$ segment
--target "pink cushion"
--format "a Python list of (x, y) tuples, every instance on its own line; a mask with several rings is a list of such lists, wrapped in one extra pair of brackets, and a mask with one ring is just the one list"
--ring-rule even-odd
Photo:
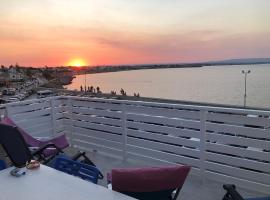
[(22, 129), (16, 125), (16, 124), (13, 120), (8, 117), (4, 117), (1, 121), (2, 124), (4, 124), (17, 127), (17, 128), (20, 132), (27, 144), (29, 144), (34, 147), (38, 147), (42, 145), (42, 142), (34, 138), (27, 133)]
[[(52, 143), (56, 145), (59, 149), (63, 149), (69, 146), (68, 140), (64, 134), (48, 140), (46, 141), (42, 141), (35, 138), (30, 135), (22, 129), (17, 126), (15, 122), (14, 122), (8, 117), (4, 117), (6, 118), (2, 119), (1, 123), (12, 126), (16, 126), (19, 131), (23, 137), (25, 141), (29, 146), (34, 147), (40, 147), (44, 146), (49, 143)], [(57, 149), (50, 148), (52, 149), (47, 149), (43, 151), (43, 155), (47, 157), (55, 154), (59, 152), (58, 151)]]
[(143, 168), (121, 169), (113, 169), (111, 174), (112, 184), (112, 189), (116, 191), (123, 192), (152, 192), (170, 189), (174, 189), (182, 187), (191, 167), (187, 166), (174, 166), (170, 167), (163, 167)]

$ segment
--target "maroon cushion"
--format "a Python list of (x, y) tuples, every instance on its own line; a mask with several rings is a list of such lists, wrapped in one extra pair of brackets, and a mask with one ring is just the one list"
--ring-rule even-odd
[[(68, 141), (65, 135), (64, 134), (59, 136), (58, 136), (47, 141), (43, 141), (42, 143), (44, 143), (41, 145), (45, 145), (50, 143), (55, 144), (58, 148), (62, 150), (63, 149), (67, 148), (69, 145)], [(43, 153), (46, 157), (57, 154), (58, 153), (59, 153), (57, 149), (47, 149), (43, 151)]]
[(34, 138), (27, 133), (22, 129), (16, 125), (16, 124), (13, 120), (8, 117), (4, 117), (1, 121), (2, 124), (13, 126), (16, 126), (19, 131), (28, 145), (35, 147), (37, 147), (41, 146), (42, 142)]
[(116, 191), (123, 192), (152, 192), (171, 189), (175, 189), (181, 187), (182, 187), (191, 167), (187, 166), (172, 166), (170, 167), (163, 167), (143, 168), (121, 169), (113, 169), (111, 174), (112, 184), (112, 189)]
[[(12, 126), (16, 126), (19, 131), (23, 137), (25, 141), (29, 146), (34, 147), (41, 147), (46, 145), (47, 144), (52, 143), (56, 145), (59, 149), (63, 149), (69, 146), (68, 140), (64, 134), (48, 140), (44, 141), (39, 140), (30, 135), (22, 129), (16, 125), (16, 124), (13, 120), (8, 117), (6, 117), (2, 119), (1, 123)], [(59, 152), (57, 151), (59, 150), (52, 148), (51, 148), (43, 151), (43, 155), (46, 157), (53, 155), (54, 155)]]

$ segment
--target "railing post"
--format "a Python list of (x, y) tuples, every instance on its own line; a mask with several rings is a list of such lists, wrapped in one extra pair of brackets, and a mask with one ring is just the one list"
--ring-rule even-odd
[(6, 115), (7, 117), (7, 107), (5, 106), (6, 107), (1, 107), (0, 110), (0, 115), (1, 121)]
[(5, 107), (4, 114), (3, 116), (6, 117), (12, 117), (8, 114), (10, 114), (9, 111), (9, 106), (6, 105)]
[(53, 132), (52, 130), (53, 136), (56, 136), (56, 125), (55, 123), (56, 119), (55, 106), (55, 102), (54, 98), (52, 98), (50, 99), (51, 111), (51, 120), (52, 128)]
[(127, 139), (126, 124), (126, 107), (125, 103), (122, 103), (122, 126), (123, 132), (122, 130), (123, 136), (123, 160), (126, 161), (127, 159)]
[[(74, 147), (73, 136), (73, 107), (72, 100), (69, 96), (68, 98), (67, 104), (68, 108), (68, 120), (69, 122), (67, 126), (67, 130), (69, 133), (69, 138), (70, 144), (73, 148)], [(66, 126), (65, 129), (66, 131)]]
[(206, 119), (207, 111), (203, 110), (200, 110), (200, 168), (202, 180), (204, 183), (205, 179), (205, 171), (206, 167), (205, 166), (206, 164), (205, 160), (206, 148)]

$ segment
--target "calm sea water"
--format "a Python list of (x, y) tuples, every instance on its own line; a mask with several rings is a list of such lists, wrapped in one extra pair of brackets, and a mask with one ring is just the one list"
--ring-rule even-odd
[[(244, 85), (244, 75), (240, 72), (243, 70), (251, 70), (251, 72), (247, 78), (247, 106), (258, 107), (263, 107), (270, 108), (270, 64), (263, 64), (265, 65), (232, 66), (210, 66), (199, 68), (162, 69), (154, 69), (134, 71), (117, 72), (97, 74), (90, 74), (86, 75), (86, 82), (88, 86), (100, 87), (102, 92), (107, 93), (114, 89), (119, 94), (120, 89), (122, 88), (126, 91), (128, 95), (133, 95), (134, 92), (138, 93), (139, 92), (141, 96), (169, 99), (194, 101), (235, 105), (243, 105)], [(85, 82), (85, 75), (78, 75), (66, 89), (79, 90), (81, 85), (84, 86)]]

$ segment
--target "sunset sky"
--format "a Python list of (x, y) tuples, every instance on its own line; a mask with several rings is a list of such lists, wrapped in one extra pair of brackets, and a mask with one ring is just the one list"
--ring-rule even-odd
[(259, 57), (270, 57), (270, 0), (264, 0), (128, 0), (7, 0), (0, 3), (0, 64), (8, 65), (18, 63), (25, 66), (47, 66), (68, 65), (76, 60), (80, 60), (87, 65), (122, 64), (160, 63), (192, 62), (236, 58)]

